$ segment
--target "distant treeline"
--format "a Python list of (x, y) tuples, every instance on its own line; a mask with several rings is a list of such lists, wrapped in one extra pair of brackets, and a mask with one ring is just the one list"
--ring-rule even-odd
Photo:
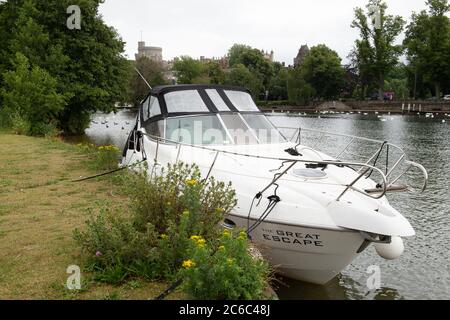
[[(183, 56), (175, 60), (172, 69), (178, 79), (178, 83), (205, 83), (238, 85), (248, 87), (257, 100), (287, 101), (291, 104), (308, 105), (312, 100), (346, 98), (363, 99), (423, 99), (432, 98), (439, 99), (445, 94), (450, 94), (450, 21), (447, 15), (450, 9), (448, 0), (430, 0), (426, 2), (428, 9), (412, 15), (408, 26), (402, 17), (388, 14), (386, 2), (379, 0), (369, 0), (366, 8), (355, 8), (354, 19), (350, 26), (360, 31), (360, 35), (348, 57), (351, 61), (350, 65), (343, 66), (340, 58), (336, 52), (323, 44), (313, 47), (309, 51), (295, 67), (287, 67), (278, 62), (272, 62), (259, 50), (245, 45), (237, 44), (230, 48), (227, 55), (229, 65), (225, 69), (220, 61), (200, 61), (187, 56)], [(156, 66), (150, 67), (150, 62), (143, 58), (136, 62), (140, 68), (153, 71), (145, 74), (153, 79), (162, 79), (162, 70), (158, 71)], [(398, 44), (398, 36), (404, 31), (406, 36), (402, 44)], [(154, 80), (153, 84), (161, 83)], [(407, 60), (406, 64), (400, 60)]]
[[(0, 126), (12, 128), (18, 132), (36, 135), (54, 134), (62, 131), (66, 134), (81, 134), (89, 124), (91, 114), (96, 111), (111, 112), (117, 102), (138, 104), (149, 90), (133, 69), (137, 67), (152, 85), (166, 84), (168, 80), (163, 66), (146, 58), (131, 62), (124, 58), (124, 43), (116, 31), (105, 24), (98, 12), (100, 0), (77, 0), (82, 16), (80, 28), (70, 29), (67, 24), (67, 10), (73, 3), (69, 0), (15, 0), (0, 3)], [(427, 0), (428, 10), (413, 14), (409, 24), (401, 17), (388, 14), (387, 6), (382, 0), (369, 0), (367, 8), (356, 8), (351, 26), (359, 30), (360, 35), (349, 55), (352, 64), (344, 67), (337, 53), (325, 45), (313, 46), (294, 68), (270, 60), (260, 50), (238, 43), (228, 50), (226, 65), (217, 60), (201, 61), (185, 56), (177, 58), (170, 68), (180, 83), (205, 83), (246, 86), (257, 100), (287, 101), (291, 104), (306, 105), (315, 100), (345, 98), (368, 99), (383, 99), (386, 92), (394, 92), (396, 98), (438, 98), (450, 93), (450, 28), (448, 0)], [(402, 44), (397, 44), (397, 39), (403, 30), (407, 34)], [(400, 62), (402, 55), (406, 55), (406, 64)]]

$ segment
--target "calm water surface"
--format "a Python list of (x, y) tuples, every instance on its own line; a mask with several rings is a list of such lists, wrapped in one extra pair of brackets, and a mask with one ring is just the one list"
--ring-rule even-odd
[[(445, 115), (429, 117), (414, 115), (376, 115), (372, 113), (367, 115), (361, 114), (335, 114), (319, 115), (315, 114), (299, 116), (287, 115), (269, 115), (272, 122), (279, 126), (290, 126), (324, 130), (372, 138), (382, 140), (386, 140), (403, 148), (411, 160), (422, 163), (429, 172), (429, 186), (424, 194), (410, 193), (390, 194), (388, 197), (392, 205), (402, 213), (410, 221), (416, 232), (414, 237), (404, 239), (405, 251), (401, 258), (394, 261), (387, 261), (379, 257), (372, 246), (367, 249), (336, 278), (323, 287), (287, 279), (280, 279), (277, 291), (280, 299), (450, 299), (450, 219), (450, 117)], [(135, 120), (136, 112), (127, 110), (114, 114), (96, 114), (91, 127), (86, 130), (86, 136), (82, 139), (98, 144), (113, 144), (122, 149)], [(366, 282), (370, 274), (365, 272), (370, 265), (378, 265), (381, 270), (381, 289), (375, 291), (367, 289)], [(368, 155), (375, 151), (373, 145), (369, 147), (360, 142), (350, 148), (349, 152)], [(418, 185), (420, 181), (420, 174), (412, 174), (412, 178), (408, 182)], [(331, 141), (330, 149), (336, 143)], [(108, 124), (102, 124), (106, 119)]]

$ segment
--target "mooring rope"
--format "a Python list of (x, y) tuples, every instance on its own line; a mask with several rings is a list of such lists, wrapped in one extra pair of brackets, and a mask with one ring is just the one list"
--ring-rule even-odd
[(147, 161), (147, 159), (143, 159), (143, 160), (136, 162), (130, 165), (124, 166), (110, 171), (94, 175), (89, 177), (77, 179), (75, 180), (70, 180), (70, 182), (74, 182), (72, 183), (86, 181), (94, 179), (100, 177), (115, 173), (129, 168), (133, 167), (146, 161)]

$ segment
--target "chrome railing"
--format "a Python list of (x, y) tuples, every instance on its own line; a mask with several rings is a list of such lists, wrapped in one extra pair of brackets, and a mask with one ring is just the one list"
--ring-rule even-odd
[[(279, 174), (275, 174), (276, 177), (261, 193), (266, 190), (289, 171), (287, 170), (291, 168), (297, 163), (305, 163), (310, 164), (344, 166), (355, 167), (359, 167), (364, 170), (350, 184), (342, 184), (345, 189), (336, 199), (338, 202), (346, 192), (351, 189), (373, 199), (381, 199), (388, 191), (388, 182), (386, 176), (382, 170), (367, 163), (348, 162), (337, 160), (325, 160), (303, 159), (281, 158), (235, 152), (201, 145), (185, 143), (149, 134), (144, 131), (140, 131), (140, 137), (146, 136), (157, 144), (153, 162), (158, 163), (159, 151), (162, 143), (172, 147), (178, 148), (176, 159), (177, 163), (180, 157), (181, 147), (187, 147), (205, 150), (215, 152), (215, 157), (213, 163), (209, 169), (208, 177), (211, 172), (219, 154), (227, 154), (236, 156), (240, 156), (248, 158), (254, 158), (262, 160), (275, 160), (280, 161), (284, 164), (278, 169), (280, 170), (284, 165), (290, 163), (289, 167)], [(366, 190), (356, 187), (355, 184), (364, 177), (364, 175), (369, 171), (374, 171), (378, 172), (381, 178), (378, 191), (375, 193), (371, 193)], [(141, 145), (143, 146), (145, 142), (141, 141)]]
[[(339, 137), (348, 139), (341, 148), (336, 148), (333, 158), (337, 160), (343, 159), (344, 155), (349, 155), (358, 157), (362, 157), (361, 154), (354, 154), (348, 151), (352, 145), (364, 143), (370, 143), (374, 144), (374, 152), (366, 159), (359, 160), (368, 165), (372, 162), (372, 166), (379, 168), (382, 155), (384, 152), (384, 175), (387, 181), (387, 191), (391, 191), (407, 190), (408, 186), (401, 188), (395, 187), (395, 184), (412, 169), (417, 169), (422, 173), (423, 181), (421, 188), (421, 192), (425, 191), (428, 181), (428, 174), (425, 168), (420, 164), (407, 159), (407, 155), (402, 148), (394, 144), (385, 141), (345, 134), (338, 133), (334, 133), (326, 131), (313, 129), (307, 129), (299, 127), (285, 127), (281, 126), (277, 128), (283, 130), (292, 130), (293, 132), (289, 140), (296, 143), (300, 146), (304, 147), (302, 142), (306, 140), (302, 135), (304, 133), (313, 133), (319, 135), (318, 139), (310, 149), (316, 150), (322, 143), (327, 149), (327, 145), (322, 142), (327, 136), (332, 137)], [(398, 172), (402, 165), (406, 165), (406, 170), (394, 177)], [(362, 174), (371, 176), (371, 170)], [(362, 166), (357, 172), (360, 173), (365, 169)], [(330, 153), (328, 148), (324, 153)], [(389, 164), (393, 161), (393, 165)]]

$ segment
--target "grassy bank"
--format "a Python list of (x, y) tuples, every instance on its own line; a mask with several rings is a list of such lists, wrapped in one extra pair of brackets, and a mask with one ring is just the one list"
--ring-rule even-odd
[[(69, 180), (91, 175), (96, 173), (91, 164), (91, 160), (76, 147), (56, 140), (19, 136), (0, 132), (0, 299), (146, 299), (153, 298), (166, 288), (166, 283), (131, 280), (119, 286), (101, 284), (89, 280), (89, 274), (83, 273), (79, 247), (72, 238), (74, 228), (82, 228), (91, 211), (101, 206), (127, 211), (129, 204), (128, 198), (121, 194), (119, 187), (106, 178), (80, 183), (73, 183)], [(65, 286), (68, 275), (66, 271), (67, 267), (74, 264), (82, 267), (82, 291), (76, 292), (67, 290)], [(168, 298), (175, 299), (186, 297), (182, 292), (175, 292)]]

